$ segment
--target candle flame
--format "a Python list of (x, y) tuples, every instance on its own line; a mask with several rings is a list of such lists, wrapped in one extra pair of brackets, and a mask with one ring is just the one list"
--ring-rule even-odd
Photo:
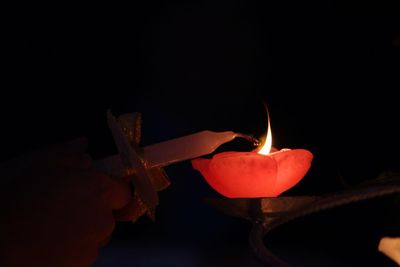
[(259, 154), (266, 155), (270, 153), (272, 146), (272, 136), (270, 122), (270, 118), (269, 113), (267, 108), (266, 106), (267, 111), (268, 123), (268, 129), (266, 138), (264, 143), (261, 148), (258, 152)]

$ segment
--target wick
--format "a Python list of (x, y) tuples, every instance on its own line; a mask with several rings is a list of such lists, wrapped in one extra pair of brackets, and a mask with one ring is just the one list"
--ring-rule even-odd
[(241, 133), (234, 133), (237, 135), (234, 137), (238, 137), (243, 138), (252, 143), (254, 147), (255, 146), (259, 146), (260, 142), (259, 140), (251, 135), (249, 135)]

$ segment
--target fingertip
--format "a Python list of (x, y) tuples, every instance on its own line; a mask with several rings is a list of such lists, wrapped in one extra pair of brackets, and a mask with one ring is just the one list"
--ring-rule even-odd
[(106, 199), (110, 206), (113, 210), (121, 209), (129, 203), (131, 196), (131, 191), (129, 186), (129, 182), (123, 180), (119, 178), (109, 177), (108, 176), (109, 183), (109, 187), (107, 199)]
[(131, 198), (128, 204), (122, 208), (114, 211), (114, 216), (115, 220), (123, 222), (130, 221), (135, 221), (141, 216), (144, 214), (144, 211), (139, 199), (135, 196), (136, 197), (131, 197)]

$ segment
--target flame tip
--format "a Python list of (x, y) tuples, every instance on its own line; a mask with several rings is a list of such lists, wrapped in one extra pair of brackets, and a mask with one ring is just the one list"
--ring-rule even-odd
[(264, 143), (260, 150), (258, 152), (259, 154), (266, 155), (270, 153), (272, 146), (272, 135), (271, 131), (270, 118), (268, 108), (266, 104), (265, 107), (267, 112), (268, 124), (268, 125), (266, 138)]

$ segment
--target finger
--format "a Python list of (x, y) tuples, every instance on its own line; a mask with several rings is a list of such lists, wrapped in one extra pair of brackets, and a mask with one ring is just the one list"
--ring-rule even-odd
[[(43, 149), (30, 151), (14, 159), (12, 159), (1, 165), (1, 171), (5, 172), (9, 176), (21, 175), (23, 171), (27, 170), (31, 173), (31, 168), (42, 170), (51, 167), (64, 166), (64, 165), (72, 167), (74, 166), (82, 169), (86, 169), (92, 165), (90, 157), (85, 153), (87, 146), (87, 142), (86, 138), (79, 138), (67, 143), (54, 145)], [(76, 159), (72, 160), (74, 156), (82, 156)]]
[(115, 220), (111, 211), (107, 211), (106, 210), (105, 215), (102, 220), (95, 223), (98, 224), (99, 228), (97, 242), (97, 244), (99, 244), (104, 241), (111, 236), (115, 228)]
[(72, 255), (65, 255), (61, 255), (61, 262), (65, 264), (66, 265), (58, 265), (56, 266), (70, 267), (68, 266), (81, 267), (86, 267), (90, 266), (95, 262), (97, 257), (98, 257), (99, 253), (97, 246), (92, 244), (91, 244), (84, 246), (80, 246), (71, 248)]
[(58, 144), (52, 145), (48, 147), (34, 151), (28, 152), (25, 156), (31, 164), (36, 164), (44, 161), (48, 161), (50, 162), (63, 157), (68, 156), (74, 156), (84, 154), (87, 149), (87, 139), (83, 137), (82, 138), (78, 138), (68, 142), (62, 144)]
[(101, 241), (98, 243), (99, 248), (106, 246), (110, 241), (112, 237), (111, 233), (109, 236), (105, 238)]
[(99, 198), (95, 198), (88, 202), (86, 207), (80, 211), (80, 221), (72, 222), (72, 225), (75, 225), (76, 232), (72, 234), (76, 237), (80, 236), (82, 243), (88, 242), (89, 243), (94, 243), (98, 248), (98, 244), (102, 242), (111, 235), (115, 228), (115, 221), (112, 210)]
[(132, 197), (129, 203), (121, 209), (114, 211), (114, 216), (115, 220), (120, 221), (136, 221), (139, 217), (143, 215), (144, 212), (141, 203), (140, 205), (140, 200), (135, 196), (136, 197)]
[(76, 169), (81, 170), (86, 170), (92, 167), (93, 163), (93, 161), (89, 155), (87, 154), (82, 154), (78, 155), (62, 157), (53, 160), (56, 167), (68, 168), (76, 170)]
[(88, 142), (86, 137), (81, 137), (74, 139), (65, 143), (59, 144), (54, 145), (48, 148), (48, 152), (66, 156), (71, 155), (76, 155), (83, 154), (87, 150)]
[(104, 195), (104, 199), (111, 209), (116, 210), (116, 209), (120, 209), (128, 204), (131, 197), (131, 192), (129, 187), (129, 183), (125, 181), (120, 178), (116, 178), (104, 175), (102, 175), (106, 182), (107, 190), (106, 190)]
[(90, 156), (86, 154), (79, 155), (73, 156), (48, 157), (40, 159), (36, 159), (38, 162), (33, 162), (34, 164), (31, 169), (27, 170), (32, 173), (32, 170), (37, 173), (48, 174), (55, 173), (54, 176), (58, 176), (62, 172), (61, 174), (65, 176), (69, 173), (73, 173), (73, 176), (82, 176), (81, 172), (90, 170), (93, 164), (93, 162)]

